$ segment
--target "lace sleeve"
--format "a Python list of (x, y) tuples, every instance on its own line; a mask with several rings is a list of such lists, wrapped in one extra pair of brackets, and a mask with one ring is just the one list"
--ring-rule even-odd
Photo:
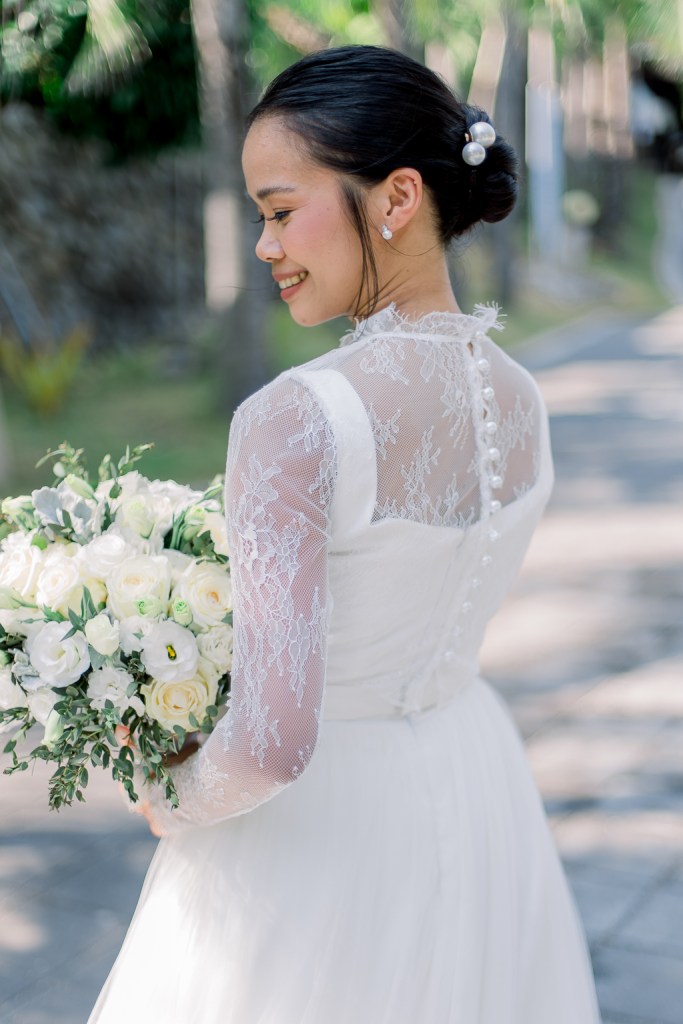
[(327, 616), (329, 609), (327, 582), (327, 544), (329, 537), (329, 509), (336, 469), (336, 451), (331, 427), (308, 386), (285, 374), (241, 405), (232, 423), (226, 477), (226, 505), (234, 596), (234, 647), (231, 696), (228, 710), (201, 749), (172, 771), (181, 806), (173, 811), (158, 787), (144, 786), (144, 795), (157, 833), (165, 834), (198, 824), (209, 824), (246, 812), (268, 800), (297, 779), (310, 762), (317, 740), (325, 673)]

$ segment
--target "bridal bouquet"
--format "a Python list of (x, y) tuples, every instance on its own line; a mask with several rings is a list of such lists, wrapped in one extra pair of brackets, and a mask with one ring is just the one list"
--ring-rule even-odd
[[(49, 803), (53, 809), (83, 798), (90, 765), (108, 768), (135, 802), (134, 769), (165, 788), (165, 795), (176, 807), (178, 802), (168, 765), (193, 734), (209, 733), (228, 698), (232, 648), (231, 588), (220, 476), (203, 493), (171, 481), (149, 480), (133, 468), (150, 444), (128, 449), (117, 463), (107, 455), (99, 466), (97, 482), (89, 479), (83, 452), (65, 443), (38, 463), (53, 459), (54, 482), (27, 495), (3, 500), (0, 512), (0, 731), (12, 734), (4, 750), (13, 757), (6, 774), (26, 769), (31, 761), (41, 759), (58, 765), (49, 782)], [(18, 753), (30, 729), (40, 740), (27, 755)], [(118, 743), (117, 727), (123, 727), (131, 742)]]

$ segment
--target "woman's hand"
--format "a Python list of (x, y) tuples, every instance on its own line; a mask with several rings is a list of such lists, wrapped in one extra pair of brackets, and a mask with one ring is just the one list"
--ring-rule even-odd
[[(143, 816), (147, 819), (152, 834), (160, 838), (163, 834), (158, 828), (154, 820), (154, 809), (150, 801), (140, 797), (136, 803), (131, 802), (122, 783), (119, 783), (119, 787), (129, 805), (129, 812)], [(165, 755), (163, 760), (164, 766), (174, 766), (182, 763), (199, 749), (200, 744), (194, 736), (189, 735), (178, 753)], [(117, 725), (115, 731), (116, 738), (121, 746), (128, 746), (134, 751), (136, 749), (128, 728), (122, 725)]]

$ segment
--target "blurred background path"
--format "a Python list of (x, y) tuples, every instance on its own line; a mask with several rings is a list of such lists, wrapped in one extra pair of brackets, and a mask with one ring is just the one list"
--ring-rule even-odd
[[(529, 346), (520, 357), (536, 373), (550, 409), (558, 479), (550, 509), (535, 538), (517, 587), (491, 628), (483, 657), (483, 669), (512, 705), (588, 932), (605, 1024), (680, 1024), (683, 1019), (683, 699), (683, 526), (680, 512), (683, 484), (683, 306), (651, 319), (632, 320), (614, 311), (594, 314)], [(45, 812), (45, 776), (39, 773), (12, 779), (0, 776), (0, 1023), (5, 1024), (84, 1024), (124, 934), (155, 844), (142, 822), (128, 814), (108, 780), (93, 773), (87, 804), (56, 815)]]

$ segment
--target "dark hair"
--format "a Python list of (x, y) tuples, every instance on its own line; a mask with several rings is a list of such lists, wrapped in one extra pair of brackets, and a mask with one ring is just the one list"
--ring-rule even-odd
[(517, 159), (512, 148), (500, 135), (486, 153), (485, 161), (477, 167), (470, 167), (462, 158), (468, 127), (478, 121), (490, 121), (482, 109), (459, 102), (445, 82), (431, 70), (396, 50), (373, 46), (346, 46), (313, 52), (284, 70), (270, 84), (247, 120), (247, 130), (260, 118), (270, 114), (282, 117), (288, 128), (300, 136), (313, 160), (346, 176), (341, 185), (350, 218), (358, 232), (363, 252), (362, 280), (372, 279), (371, 309), (379, 298), (378, 278), (366, 214), (362, 187), (383, 181), (396, 167), (409, 166), (419, 171), (435, 205), (440, 241), (446, 245), (481, 221), (498, 222), (512, 210), (517, 194)]

